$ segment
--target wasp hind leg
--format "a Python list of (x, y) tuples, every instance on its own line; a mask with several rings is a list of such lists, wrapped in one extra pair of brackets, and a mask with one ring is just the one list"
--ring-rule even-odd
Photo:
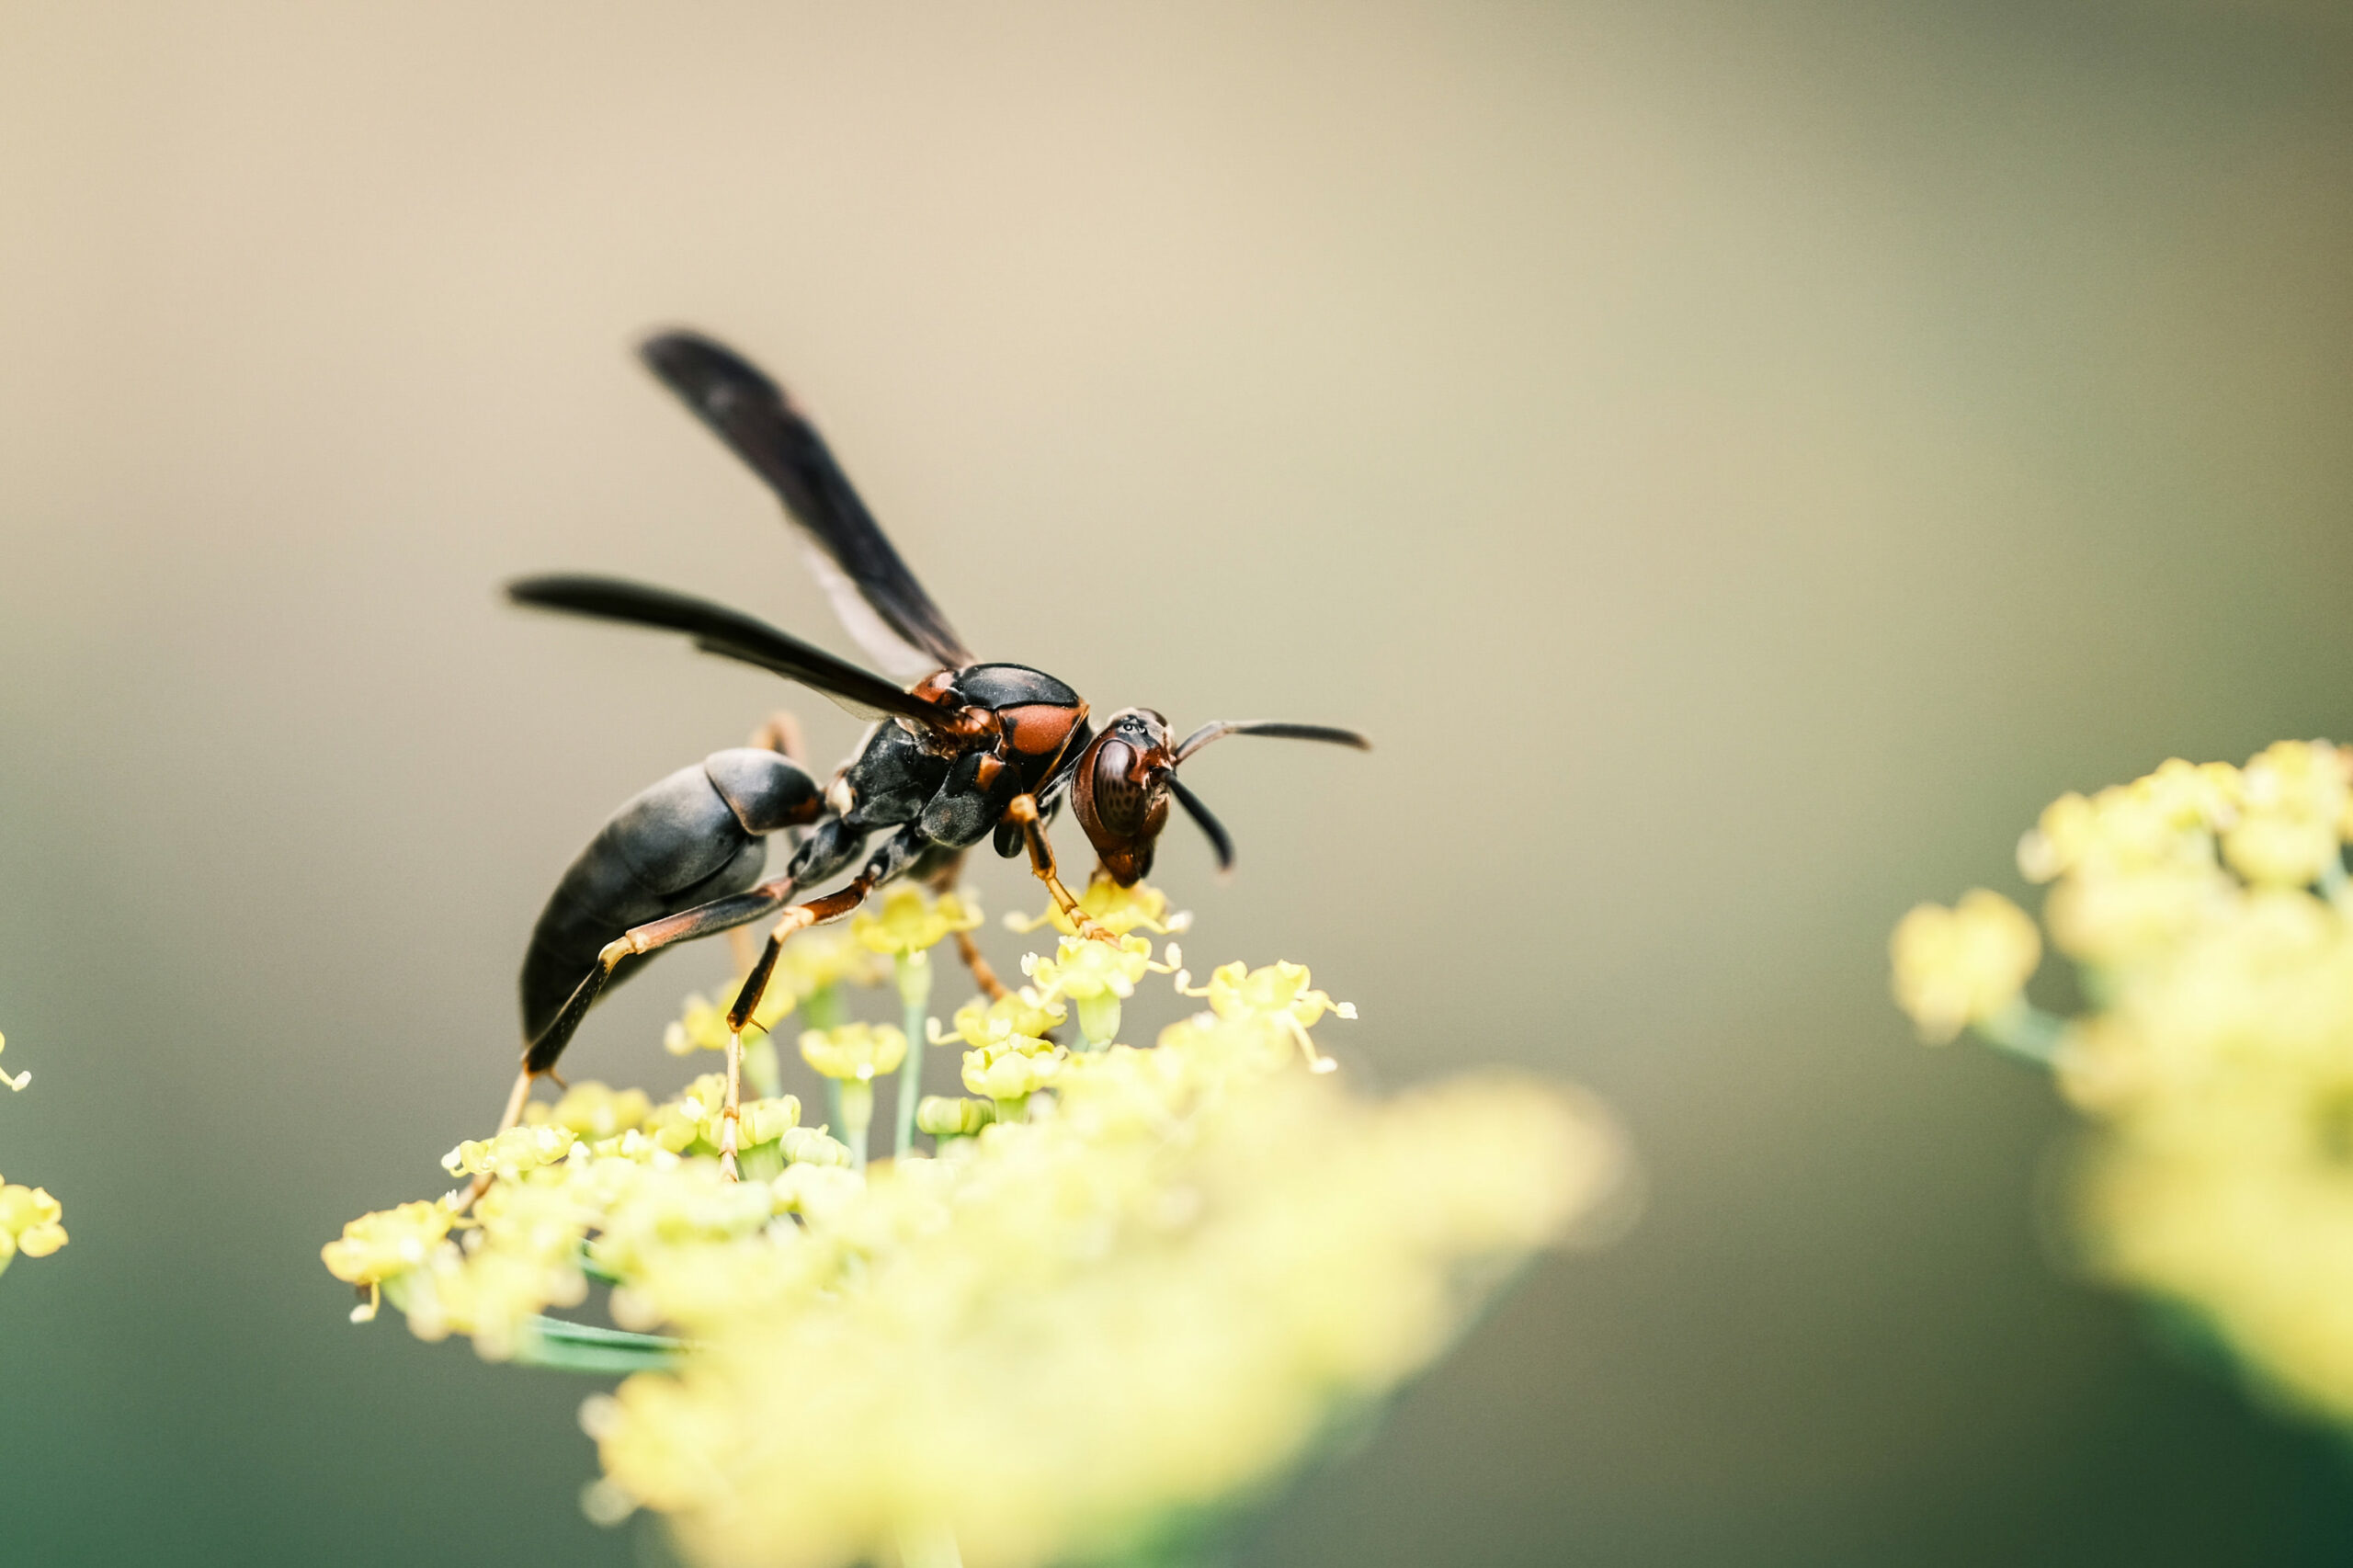
[[(551, 1073), (553, 1065), (623, 960), (746, 924), (790, 899), (794, 884), (789, 877), (771, 880), (749, 890), (634, 926), (601, 949), (595, 968), (580, 982), (554, 1019), (529, 1046), (496, 1131), (503, 1133), (518, 1123), (534, 1081)], [(492, 1178), (486, 1174), (479, 1176), (459, 1204), (461, 1210), (486, 1191)], [(740, 1040), (730, 1042), (730, 1090), (740, 1074)], [(735, 1101), (731, 1091), (730, 1111)]]

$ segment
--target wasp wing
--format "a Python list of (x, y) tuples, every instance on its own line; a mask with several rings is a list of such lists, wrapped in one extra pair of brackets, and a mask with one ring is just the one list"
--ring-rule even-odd
[(854, 638), (886, 669), (913, 680), (941, 667), (960, 668), (976, 661), (874, 521), (818, 431), (776, 382), (733, 350), (696, 333), (671, 332), (650, 338), (640, 350), (648, 367), (767, 483), (810, 540), (818, 577)]
[(704, 600), (635, 583), (590, 576), (559, 575), (521, 580), (508, 585), (508, 597), (519, 604), (622, 623), (683, 632), (702, 651), (756, 665), (820, 691), (857, 716), (870, 720), (896, 716), (936, 727), (947, 717), (938, 709), (877, 676), (743, 613)]

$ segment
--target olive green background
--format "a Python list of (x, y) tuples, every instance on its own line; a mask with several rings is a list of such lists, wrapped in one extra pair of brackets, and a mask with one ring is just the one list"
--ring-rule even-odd
[[(1883, 935), (1908, 903), (1993, 880), (2040, 802), (2183, 754), (2239, 758), (2277, 736), (2353, 733), (2353, 25), (2326, 3), (1060, 6), (0, 4), (0, 1026), (33, 1088), (0, 1103), (0, 1170), (63, 1195), (73, 1244), (0, 1279), (0, 1559), (12, 1563), (632, 1563), (654, 1546), (579, 1519), (581, 1383), (350, 1325), (316, 1250), (351, 1214), (437, 1189), (436, 1155), (494, 1112), (516, 1051), (511, 979), (537, 900), (607, 810), (654, 777), (745, 734), (776, 684), (644, 638), (509, 613), (494, 585), (531, 569), (622, 571), (732, 598), (846, 649), (763, 494), (629, 361), (637, 333), (681, 321), (729, 335), (789, 380), (973, 645), (1068, 677), (1098, 707), (1347, 722), (1379, 737), (1371, 757), (1235, 741), (1188, 771), (1240, 839), (1242, 873), (1222, 886), (1181, 827), (1163, 853), (1198, 959), (1299, 957), (1364, 1019), (1325, 1030), (1362, 1078), (1393, 1084), (1496, 1061), (1574, 1077), (1614, 1104), (1642, 1154), (1643, 1213), (1613, 1250), (1549, 1260), (1362, 1451), (1307, 1480), (1244, 1548), (1249, 1564), (2180, 1564), (2341, 1562), (2353, 1548), (2353, 1465), (2154, 1340), (2130, 1304), (2070, 1282), (2041, 1240), (2065, 1121), (2042, 1082), (1980, 1051), (1921, 1049), (1884, 997)], [(657, 1023), (722, 962), (669, 958), (585, 1031), (575, 1072), (669, 1085)], [(1034, 902), (1011, 867), (975, 873), (993, 911)], [(855, 727), (801, 697), (828, 760)]]

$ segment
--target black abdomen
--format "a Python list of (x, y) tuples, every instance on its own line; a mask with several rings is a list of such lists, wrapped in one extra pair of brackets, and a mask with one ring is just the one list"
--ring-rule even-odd
[[(823, 808), (818, 784), (803, 769), (775, 752), (736, 747), (675, 772), (629, 801), (608, 821), (566, 870), (535, 926), (519, 980), (525, 1039), (537, 1040), (596, 963), (602, 949), (637, 925), (745, 890), (759, 880), (766, 859), (764, 835), (786, 825), (812, 822)], [(644, 960), (635, 956), (618, 965), (608, 985), (625, 981)]]

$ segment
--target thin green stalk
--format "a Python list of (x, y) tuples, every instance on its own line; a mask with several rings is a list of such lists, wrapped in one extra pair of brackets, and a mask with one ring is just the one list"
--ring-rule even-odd
[(847, 1021), (847, 1007), (836, 985), (826, 985), (812, 992), (801, 1003), (802, 1015), (807, 1027), (813, 1029), (827, 1029), (838, 1027)]
[(905, 1157), (913, 1149), (926, 1044), (926, 1016), (932, 982), (932, 971), (927, 952), (901, 953), (894, 958), (894, 975), (903, 1005), (903, 1027), (908, 1045), (899, 1074), (893, 1151), (895, 1157)]
[(2003, 1012), (1978, 1024), (1975, 1032), (1987, 1042), (2006, 1052), (2044, 1068), (2054, 1066), (2065, 1032), (2065, 1021), (2021, 999)]
[(513, 1358), (516, 1363), (599, 1376), (624, 1375), (639, 1371), (675, 1368), (688, 1348), (684, 1340), (572, 1323), (542, 1315), (528, 1320)]

